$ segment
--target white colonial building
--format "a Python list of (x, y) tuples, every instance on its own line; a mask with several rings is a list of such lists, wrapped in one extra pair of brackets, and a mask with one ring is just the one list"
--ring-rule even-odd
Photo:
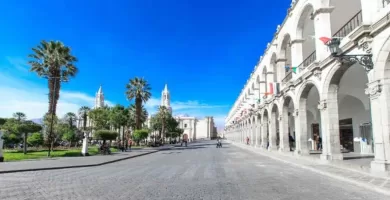
[[(175, 116), (173, 115), (175, 119), (179, 122), (179, 128), (185, 129), (183, 135), (187, 135), (189, 139), (190, 142), (199, 139), (206, 139), (215, 138), (217, 135), (217, 133), (213, 118), (214, 117), (206, 117), (203, 119), (198, 119), (195, 117), (186, 115), (185, 113), (184, 115), (179, 115)], [(172, 109), (170, 103), (170, 93), (167, 86), (166, 84), (161, 94), (161, 105), (159, 106), (165, 106), (169, 111), (172, 115)], [(150, 116), (147, 122), (148, 127), (150, 127), (151, 126), (150, 121)]]
[[(390, 171), (390, 63), (389, 59), (390, 45), (390, 0), (293, 0), (283, 23), (277, 26), (276, 33), (259, 60), (228, 115), (225, 122), (225, 138), (242, 143), (248, 136), (251, 145), (273, 151), (289, 152), (289, 133), (295, 140), (294, 150), (296, 155), (309, 155), (315, 148), (311, 141), (317, 133), (322, 139), (321, 160), (342, 160), (346, 152), (357, 154), (372, 155), (371, 170), (378, 171)], [(330, 47), (337, 47), (339, 41), (339, 48), (333, 55)]]

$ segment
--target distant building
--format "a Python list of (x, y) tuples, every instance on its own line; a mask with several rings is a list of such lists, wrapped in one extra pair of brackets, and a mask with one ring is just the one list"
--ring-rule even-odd
[[(175, 116), (173, 115), (175, 119), (179, 122), (179, 128), (182, 128), (184, 131), (183, 135), (187, 135), (189, 139), (190, 142), (195, 140), (202, 139), (209, 139), (217, 137), (217, 133), (213, 118), (214, 117), (208, 116), (203, 119), (199, 119), (193, 116), (190, 116), (186, 114), (183, 115), (179, 115)], [(163, 89), (161, 98), (161, 102), (160, 106), (165, 106), (169, 111), (172, 115), (172, 109), (170, 103), (170, 94), (167, 85), (165, 85), (164, 89)], [(146, 123), (150, 128), (150, 117), (149, 117)]]

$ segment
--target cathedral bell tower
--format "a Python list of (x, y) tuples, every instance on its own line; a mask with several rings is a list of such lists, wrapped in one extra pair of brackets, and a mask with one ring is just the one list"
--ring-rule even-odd
[(102, 88), (102, 86), (100, 86), (98, 92), (96, 93), (95, 102), (95, 108), (99, 108), (104, 107), (104, 96)]
[(170, 94), (168, 90), (167, 84), (166, 83), (163, 92), (162, 90), (161, 102), (161, 106), (165, 106), (172, 115), (172, 109), (170, 105)]

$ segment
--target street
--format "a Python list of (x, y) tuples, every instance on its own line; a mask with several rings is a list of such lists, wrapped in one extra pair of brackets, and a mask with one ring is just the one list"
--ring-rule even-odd
[(86, 200), (108, 199), (112, 200), (145, 199), (149, 200), (162, 199), (192, 200), (197, 199), (241, 199), (245, 200), (264, 199), (309, 200), (315, 199), (322, 200), (370, 199), (381, 200), (389, 199), (389, 197), (343, 182), (329, 178), (267, 158), (225, 143), (223, 148), (216, 148), (215, 141), (206, 141), (191, 144), (187, 147), (173, 149), (98, 167), (16, 173), (6, 174), (0, 174), (0, 200), (7, 200), (42, 200), (46, 199), (55, 200), (59, 199)]

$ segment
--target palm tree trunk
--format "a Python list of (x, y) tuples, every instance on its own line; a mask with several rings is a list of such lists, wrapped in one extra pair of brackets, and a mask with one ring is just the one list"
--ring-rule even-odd
[(140, 118), (141, 118), (142, 106), (142, 100), (140, 98), (136, 98), (135, 105), (136, 103), (136, 128), (137, 130), (141, 129)]
[(23, 151), (25, 155), (26, 153), (27, 155), (27, 133), (24, 133), (24, 145), (23, 143), (24, 147), (23, 145), (24, 149)]
[(164, 143), (164, 139), (165, 135), (164, 133), (165, 129), (164, 131), (165, 127), (165, 124), (163, 120), (162, 126), (162, 130), (161, 133), (162, 131), (162, 136), (159, 137), (162, 139), (162, 143)]

